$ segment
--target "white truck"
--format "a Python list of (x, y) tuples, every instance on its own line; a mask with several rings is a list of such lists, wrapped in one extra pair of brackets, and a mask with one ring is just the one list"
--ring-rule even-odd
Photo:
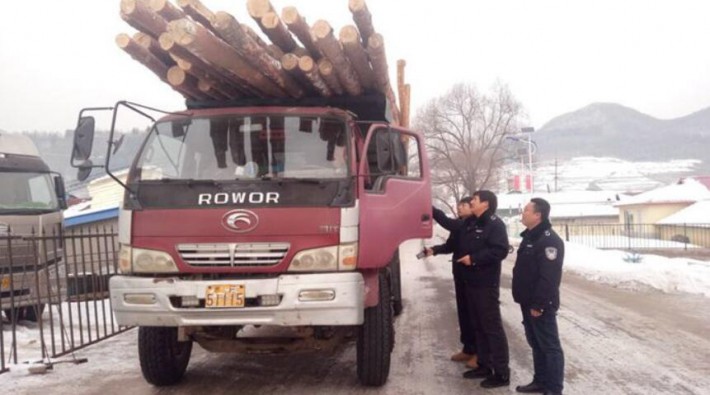
[(56, 295), (57, 279), (62, 253), (61, 237), (62, 211), (66, 206), (63, 178), (58, 173), (52, 172), (41, 158), (35, 145), (27, 136), (0, 131), (0, 308), (9, 320), (14, 321), (22, 320), (37, 321), (47, 303), (49, 293)]

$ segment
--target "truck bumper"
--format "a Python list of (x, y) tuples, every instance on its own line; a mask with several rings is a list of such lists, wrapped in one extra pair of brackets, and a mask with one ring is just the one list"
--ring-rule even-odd
[[(283, 275), (270, 279), (186, 280), (175, 278), (151, 278), (128, 276), (113, 276), (110, 280), (110, 291), (113, 310), (119, 325), (162, 326), (274, 325), (280, 326), (333, 325), (360, 325), (364, 319), (364, 282), (361, 273), (303, 274)], [(246, 300), (258, 300), (259, 296), (280, 295), (280, 303), (274, 306), (250, 306), (237, 308), (176, 307), (174, 300), (184, 297), (197, 298), (203, 307), (207, 288), (211, 285), (231, 285), (244, 286)], [(305, 295), (312, 294), (314, 290), (320, 295), (322, 290), (333, 297), (329, 300), (314, 300)]]

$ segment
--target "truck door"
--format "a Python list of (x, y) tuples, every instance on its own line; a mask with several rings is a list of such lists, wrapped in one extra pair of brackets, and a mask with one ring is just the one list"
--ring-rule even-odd
[(380, 124), (370, 126), (360, 160), (358, 181), (360, 222), (359, 233), (359, 268), (381, 267), (387, 264), (398, 247), (405, 240), (416, 238), (430, 238), (432, 233), (431, 192), (428, 163), (421, 134)]

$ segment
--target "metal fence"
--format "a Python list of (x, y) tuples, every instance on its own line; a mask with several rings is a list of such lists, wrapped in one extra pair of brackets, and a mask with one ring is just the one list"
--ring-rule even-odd
[[(675, 251), (681, 250), (693, 252), (706, 251), (710, 248), (710, 224), (661, 225), (657, 224), (586, 224), (582, 223), (566, 224), (553, 223), (553, 228), (564, 240), (602, 249), (638, 250)], [(511, 221), (508, 226), (509, 235), (516, 236), (525, 228), (518, 222)]]
[(10, 228), (0, 238), (0, 309), (4, 316), (0, 322), (0, 373), (8, 371), (10, 364), (16, 364), (20, 361), (43, 360), (64, 356), (82, 348), (124, 331), (129, 328), (118, 326), (114, 320), (109, 297), (108, 280), (117, 270), (118, 249), (117, 234), (113, 227), (94, 227), (71, 230), (56, 229), (38, 234), (33, 230), (27, 235), (17, 236)]

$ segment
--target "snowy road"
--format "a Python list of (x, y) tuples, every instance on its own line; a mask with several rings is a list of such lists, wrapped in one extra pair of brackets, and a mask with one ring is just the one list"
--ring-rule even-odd
[[(450, 266), (447, 257), (436, 257), (424, 262), (413, 259), (420, 243), (408, 243), (402, 251), (405, 311), (396, 321), (397, 339), (389, 381), (384, 387), (376, 389), (358, 387), (355, 376), (355, 352), (353, 342), (328, 355), (311, 354), (283, 356), (212, 354), (195, 347), (185, 380), (177, 387), (157, 389), (143, 382), (138, 363), (134, 330), (82, 351), (77, 356), (89, 358), (89, 363), (81, 365), (60, 364), (44, 376), (32, 376), (16, 366), (10, 373), (0, 375), (0, 387), (3, 393), (24, 394), (195, 394), (199, 393), (220, 394), (285, 394), (351, 394), (356, 393), (391, 394), (415, 394), (514, 393), (515, 385), (526, 384), (531, 379), (531, 358), (522, 328), (519, 308), (512, 300), (510, 292), (511, 261), (506, 262), (501, 293), (502, 309), (511, 351), (511, 387), (485, 391), (478, 387), (478, 381), (462, 379), (463, 366), (447, 360), (458, 345)], [(566, 394), (706, 394), (710, 384), (710, 307), (706, 297), (621, 290), (566, 273), (563, 280), (562, 301), (559, 324), (566, 355)]]

